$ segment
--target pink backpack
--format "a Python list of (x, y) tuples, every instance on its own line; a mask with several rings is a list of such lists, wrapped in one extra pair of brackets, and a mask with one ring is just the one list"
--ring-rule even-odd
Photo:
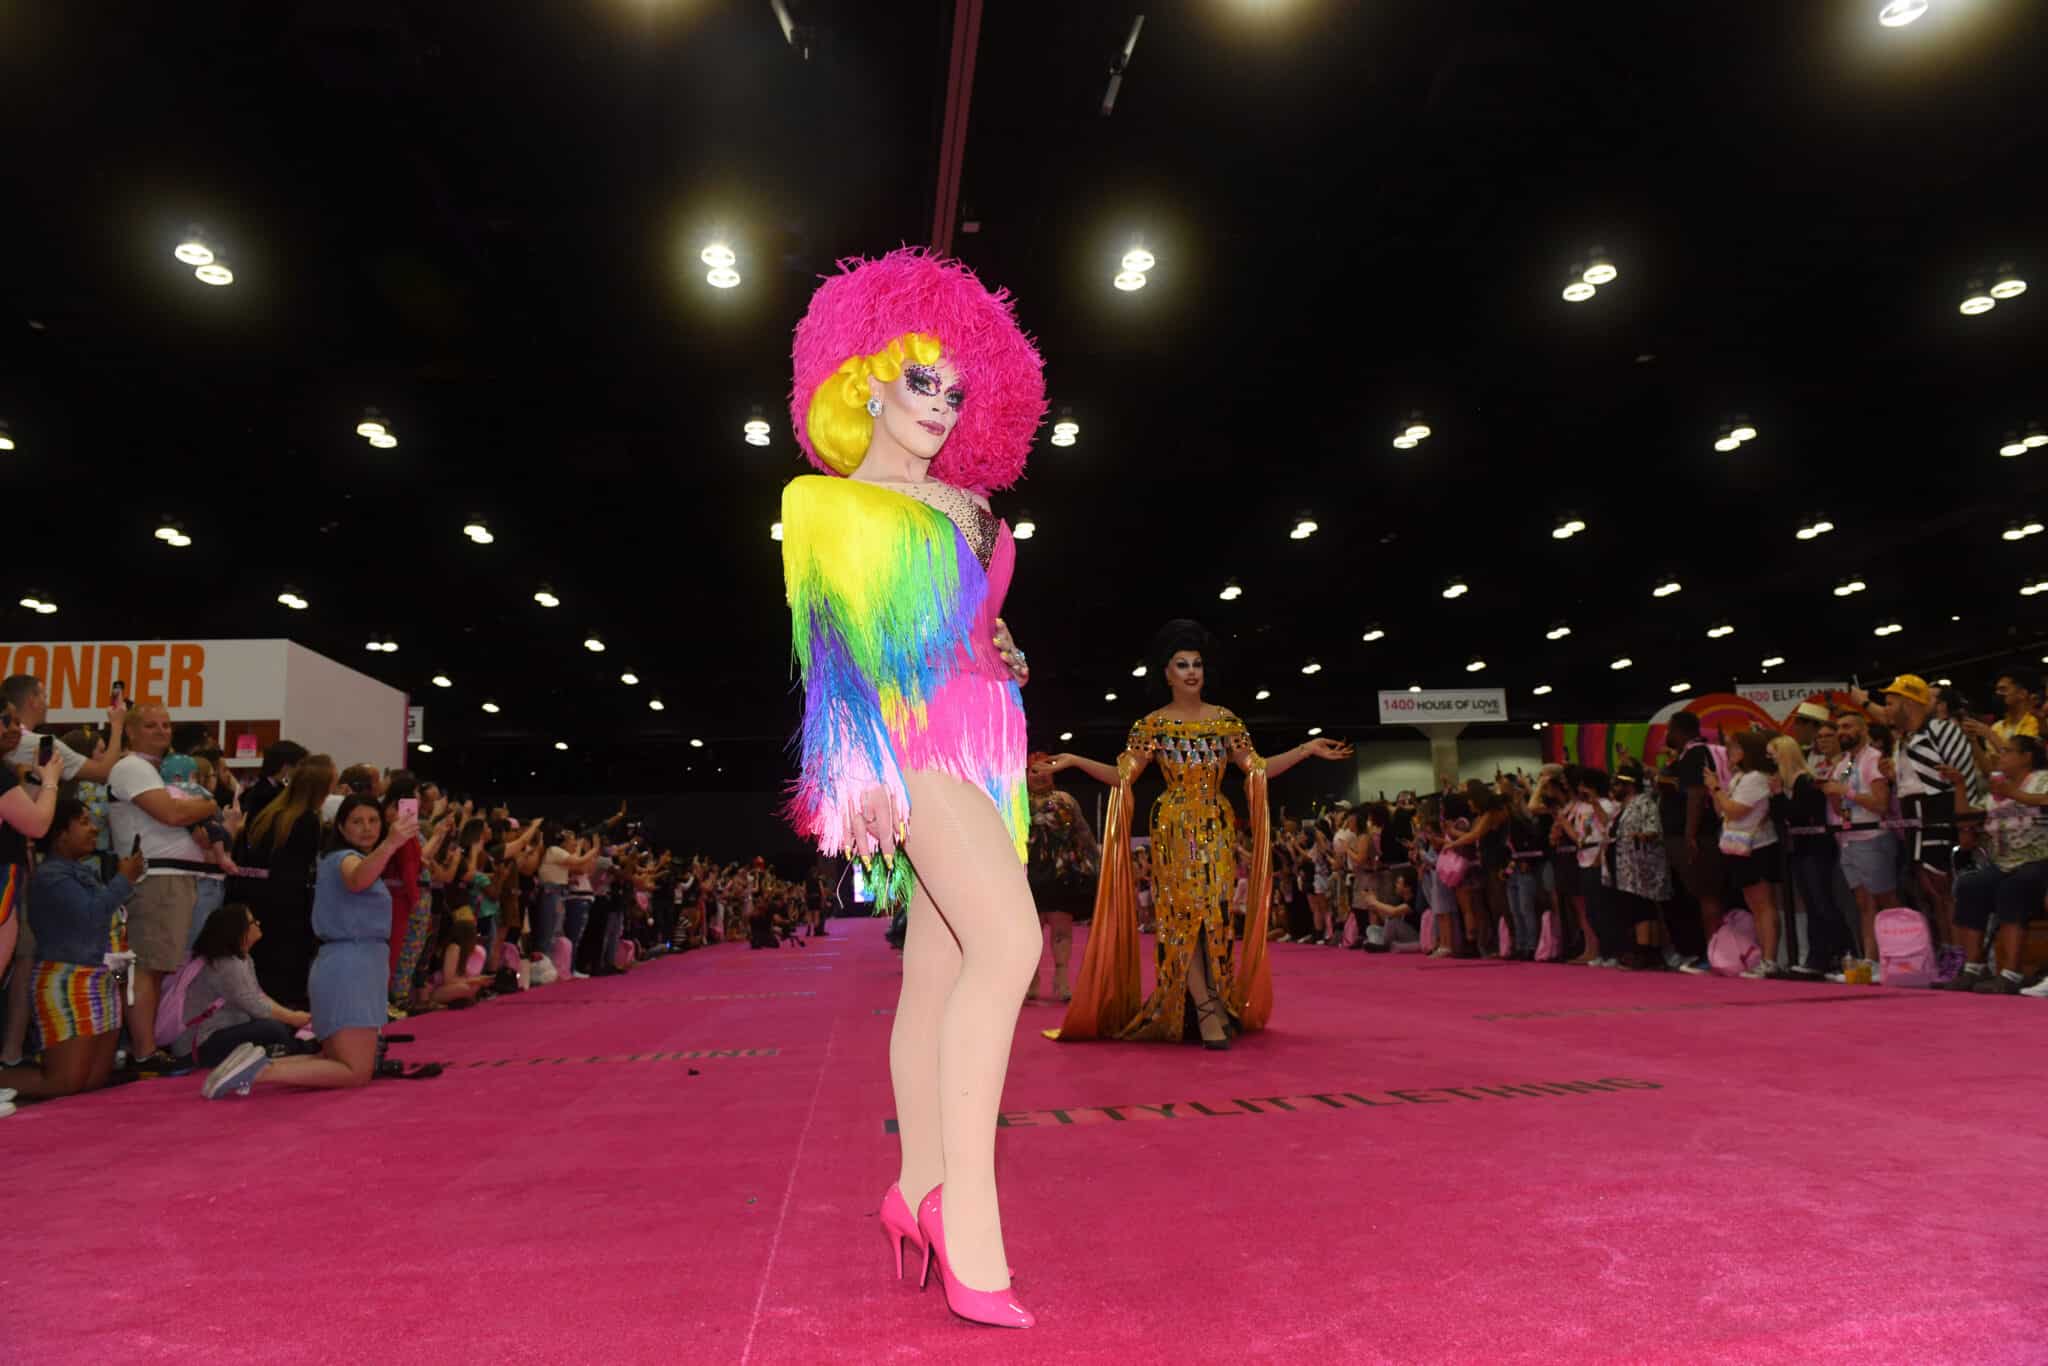
[(1936, 959), (1925, 919), (1920, 912), (1908, 908), (1897, 907), (1879, 911), (1874, 922), (1879, 961), (1885, 986), (1926, 987), (1934, 980)]
[(463, 975), (469, 977), (475, 977), (482, 974), (485, 966), (486, 950), (484, 946), (479, 945), (472, 947), (463, 964)]
[(1514, 950), (1511, 926), (1508, 918), (1502, 918), (1498, 924), (1498, 948), (1499, 956), (1504, 959), (1512, 957)]
[(195, 955), (187, 960), (174, 975), (164, 980), (155, 1020), (155, 1038), (166, 1048), (225, 1004), (223, 998), (217, 997), (209, 1004), (188, 1016), (187, 1000), (191, 984), (206, 965), (205, 958)]
[(1469, 871), (1470, 861), (1461, 851), (1447, 849), (1440, 854), (1436, 866), (1436, 878), (1441, 885), (1448, 888), (1455, 888), (1461, 885)]
[(557, 936), (550, 948), (550, 956), (559, 981), (567, 981), (571, 979), (572, 973), (573, 946), (565, 936)]
[(1708, 948), (1708, 961), (1714, 973), (1725, 976), (1739, 976), (1762, 961), (1762, 951), (1756, 940), (1752, 915), (1747, 910), (1732, 910), (1724, 916), (1722, 925), (1711, 938)]
[(1420, 937), (1420, 950), (1425, 953), (1433, 952), (1438, 946), (1438, 913), (1434, 910), (1425, 910), (1421, 916)]
[[(1726, 746), (1701, 740), (1693, 743), (1707, 749), (1722, 788), (1726, 789), (1732, 786), (1735, 776), (1730, 763)], [(1681, 751), (1681, 757), (1694, 746), (1689, 744), (1685, 751)]]
[(1556, 912), (1546, 911), (1542, 913), (1539, 941), (1536, 951), (1536, 960), (1542, 962), (1555, 962), (1561, 957), (1562, 949), (1558, 932)]

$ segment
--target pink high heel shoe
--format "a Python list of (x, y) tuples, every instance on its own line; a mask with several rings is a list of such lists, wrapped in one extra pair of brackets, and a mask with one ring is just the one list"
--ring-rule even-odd
[(897, 1278), (902, 1281), (904, 1273), (904, 1244), (907, 1240), (912, 1246), (914, 1253), (923, 1254), (926, 1250), (926, 1241), (898, 1185), (893, 1183), (885, 1194), (881, 1205), (880, 1216), (885, 1235), (893, 1243)]
[(934, 1188), (922, 1202), (918, 1212), (918, 1224), (925, 1236), (925, 1259), (919, 1287), (927, 1285), (934, 1255), (937, 1261), (948, 1305), (953, 1313), (970, 1321), (998, 1327), (1027, 1328), (1035, 1326), (1035, 1316), (1019, 1302), (1012, 1287), (997, 1291), (976, 1290), (961, 1283), (953, 1272), (946, 1254), (942, 1215), (942, 1186)]

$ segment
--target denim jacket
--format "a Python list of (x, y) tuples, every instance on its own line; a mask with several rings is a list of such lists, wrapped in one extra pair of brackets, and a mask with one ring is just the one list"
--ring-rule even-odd
[(44, 859), (35, 870), (28, 899), (27, 919), (35, 938), (37, 961), (100, 966), (104, 954), (113, 948), (112, 929), (115, 916), (130, 899), (134, 888), (118, 873), (110, 883), (103, 884), (93, 867), (54, 856)]

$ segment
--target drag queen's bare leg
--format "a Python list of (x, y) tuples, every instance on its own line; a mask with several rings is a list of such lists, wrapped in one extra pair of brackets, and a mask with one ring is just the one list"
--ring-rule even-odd
[(890, 1064), (901, 1156), (899, 1187), (909, 1208), (914, 1211), (932, 1187), (944, 1180), (939, 1111), (939, 1042), (945, 1003), (961, 973), (961, 949), (920, 882), (909, 905), (902, 963), (903, 977), (890, 1040)]
[[(958, 944), (959, 968), (937, 1022), (937, 1090), (947, 1252), (960, 1283), (978, 1290), (1000, 1290), (1009, 1284), (996, 1191), (993, 1150), (1003, 1083), (1025, 992), (1035, 971), (1042, 946), (1033, 899), (1012, 835), (985, 791), (947, 775), (913, 771), (903, 776), (912, 809), (907, 846), (920, 887)], [(906, 996), (911, 990), (910, 942), (906, 941)]]

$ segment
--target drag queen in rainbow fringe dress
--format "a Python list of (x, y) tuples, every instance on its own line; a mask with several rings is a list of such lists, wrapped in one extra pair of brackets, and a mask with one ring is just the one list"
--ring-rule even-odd
[(905, 1244), (939, 1270), (952, 1311), (977, 1322), (1029, 1328), (1035, 1320), (1010, 1291), (994, 1177), (994, 1135), (1015, 1024), (1040, 956), (1039, 928), (1025, 873), (1028, 826), (1026, 730), (1020, 691), (1029, 669), (999, 616), (1015, 562), (1015, 542), (986, 499), (1019, 478), (1045, 408), (1041, 357), (1016, 323), (1006, 294), (989, 292), (962, 264), (903, 249), (876, 260), (852, 260), (820, 286), (795, 334), (791, 412), (801, 448), (822, 473), (792, 480), (783, 495), (783, 562), (804, 710), (790, 822), (822, 852), (868, 863), (885, 905), (909, 904), (902, 981), (889, 1052), (902, 1166), (879, 1211), (901, 1277)]

